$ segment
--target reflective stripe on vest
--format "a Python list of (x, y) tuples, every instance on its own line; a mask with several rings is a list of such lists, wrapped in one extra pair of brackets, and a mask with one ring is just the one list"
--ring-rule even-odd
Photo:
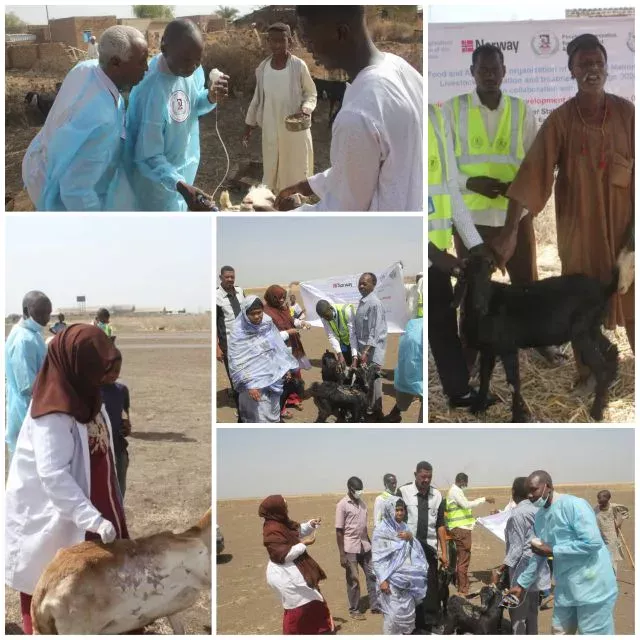
[(434, 105), (428, 105), (428, 158), (429, 162), (428, 183), (428, 192), (430, 203), (433, 207), (433, 212), (428, 213), (428, 238), (438, 249), (445, 250), (451, 246), (453, 233), (452, 206), (452, 199), (448, 192), (447, 181), (449, 177), (449, 167), (444, 145), (445, 135), (445, 121), (440, 109)]
[(445, 524), (448, 529), (452, 529), (457, 527), (474, 525), (475, 519), (472, 515), (472, 509), (462, 509), (455, 501), (447, 499), (446, 501), (445, 518)]
[[(523, 132), (525, 109), (525, 102), (519, 98), (503, 95), (504, 107), (494, 141), (490, 142), (479, 108), (472, 105), (472, 93), (453, 98), (453, 127), (455, 138), (455, 152), (459, 171), (469, 177), (486, 176), (498, 179), (504, 182), (512, 182), (524, 157)], [(491, 199), (463, 188), (463, 199), (470, 211), (497, 211), (501, 213), (507, 211), (508, 199), (502, 196)]]
[(342, 344), (350, 346), (350, 338), (346, 315), (346, 307), (352, 307), (352, 305), (340, 304), (336, 304), (332, 305), (336, 312), (336, 318), (330, 321), (329, 320), (329, 325), (334, 333)]

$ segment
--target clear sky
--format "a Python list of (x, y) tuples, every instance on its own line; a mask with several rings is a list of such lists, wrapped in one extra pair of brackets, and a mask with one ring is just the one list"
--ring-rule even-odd
[[(84, 2), (74, 5), (63, 4), (59, 5), (49, 4), (49, 18), (53, 19), (77, 16), (106, 16), (115, 14), (117, 18), (133, 18), (132, 5), (119, 2), (115, 2), (109, 5), (88, 5)], [(45, 5), (5, 5), (5, 13), (14, 12), (20, 19), (29, 24), (47, 24)], [(172, 5), (176, 17), (196, 15), (203, 15), (214, 13), (219, 5), (208, 3), (197, 5)], [(247, 13), (261, 5), (254, 5), (233, 3), (222, 5), (234, 7), (240, 10), (240, 15)]]
[(563, 3), (507, 2), (501, 5), (486, 4), (481, 2), (474, 4), (462, 5), (440, 2), (428, 5), (428, 22), (452, 23), (457, 22), (489, 22), (523, 20), (542, 20), (565, 19), (565, 9), (576, 8), (598, 8), (630, 6), (635, 3), (613, 0), (582, 0), (579, 2)]
[(345, 490), (347, 478), (355, 475), (363, 480), (365, 491), (382, 491), (382, 476), (386, 473), (395, 473), (400, 484), (412, 481), (416, 463), (426, 459), (434, 466), (434, 485), (442, 487), (450, 486), (458, 472), (466, 472), (470, 478), (470, 486), (510, 486), (514, 478), (541, 468), (549, 472), (555, 483), (617, 483), (634, 481), (634, 429), (575, 428), (534, 430), (518, 428), (508, 429), (422, 428), (418, 429), (316, 428), (266, 429), (217, 428), (217, 494), (219, 499), (266, 496), (271, 494), (298, 495), (340, 492)]
[(236, 285), (243, 287), (267, 286), (274, 283), (286, 283), (383, 269), (397, 261), (403, 261), (405, 275), (414, 275), (423, 269), (423, 217), (410, 217), (394, 215), (382, 218), (354, 217), (226, 217), (218, 219), (217, 236), (217, 274), (220, 267), (228, 264), (236, 269)]
[(211, 308), (212, 225), (208, 217), (151, 217), (110, 215), (67, 216), (47, 214), (35, 216), (8, 216), (6, 222), (6, 281), (5, 296), (6, 314), (20, 313), (22, 296), (31, 289), (43, 290), (50, 298), (54, 307), (74, 307), (77, 295), (86, 295), (88, 307), (132, 304), (140, 308), (149, 307), (175, 309), (185, 308), (190, 312), (203, 312)]

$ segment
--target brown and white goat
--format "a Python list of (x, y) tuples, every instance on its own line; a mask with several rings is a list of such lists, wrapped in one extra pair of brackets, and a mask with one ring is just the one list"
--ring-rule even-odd
[(211, 508), (197, 524), (182, 533), (163, 532), (131, 540), (117, 540), (111, 543), (85, 542), (59, 551), (40, 577), (33, 596), (31, 610), (34, 634), (65, 635), (122, 634), (141, 628), (162, 617), (167, 617), (175, 634), (184, 634), (184, 629), (176, 614), (192, 606), (197, 600), (202, 590), (211, 590)]

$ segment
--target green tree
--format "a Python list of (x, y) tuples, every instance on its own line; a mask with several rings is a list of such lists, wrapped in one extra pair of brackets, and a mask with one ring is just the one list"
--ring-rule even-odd
[(239, 10), (237, 8), (226, 6), (219, 6), (216, 12), (219, 17), (229, 21), (233, 20), (239, 14)]
[(132, 7), (135, 18), (156, 19), (174, 19), (174, 14), (173, 7), (165, 5), (133, 5)]
[(27, 25), (13, 12), (5, 13), (5, 27), (6, 33), (21, 33), (25, 31)]

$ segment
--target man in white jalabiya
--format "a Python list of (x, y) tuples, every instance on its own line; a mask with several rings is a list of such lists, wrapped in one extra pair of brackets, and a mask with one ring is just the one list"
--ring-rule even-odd
[(257, 126), (262, 129), (263, 183), (276, 193), (292, 184), (305, 180), (314, 174), (313, 147), (310, 127), (299, 132), (286, 129), (285, 118), (295, 115), (309, 119), (316, 106), (317, 94), (316, 88), (306, 63), (289, 52), (292, 41), (290, 26), (277, 22), (268, 28), (267, 44), (272, 55), (261, 62), (256, 71), (257, 84), (252, 101), (247, 112), (243, 143), (247, 145), (253, 129)]

